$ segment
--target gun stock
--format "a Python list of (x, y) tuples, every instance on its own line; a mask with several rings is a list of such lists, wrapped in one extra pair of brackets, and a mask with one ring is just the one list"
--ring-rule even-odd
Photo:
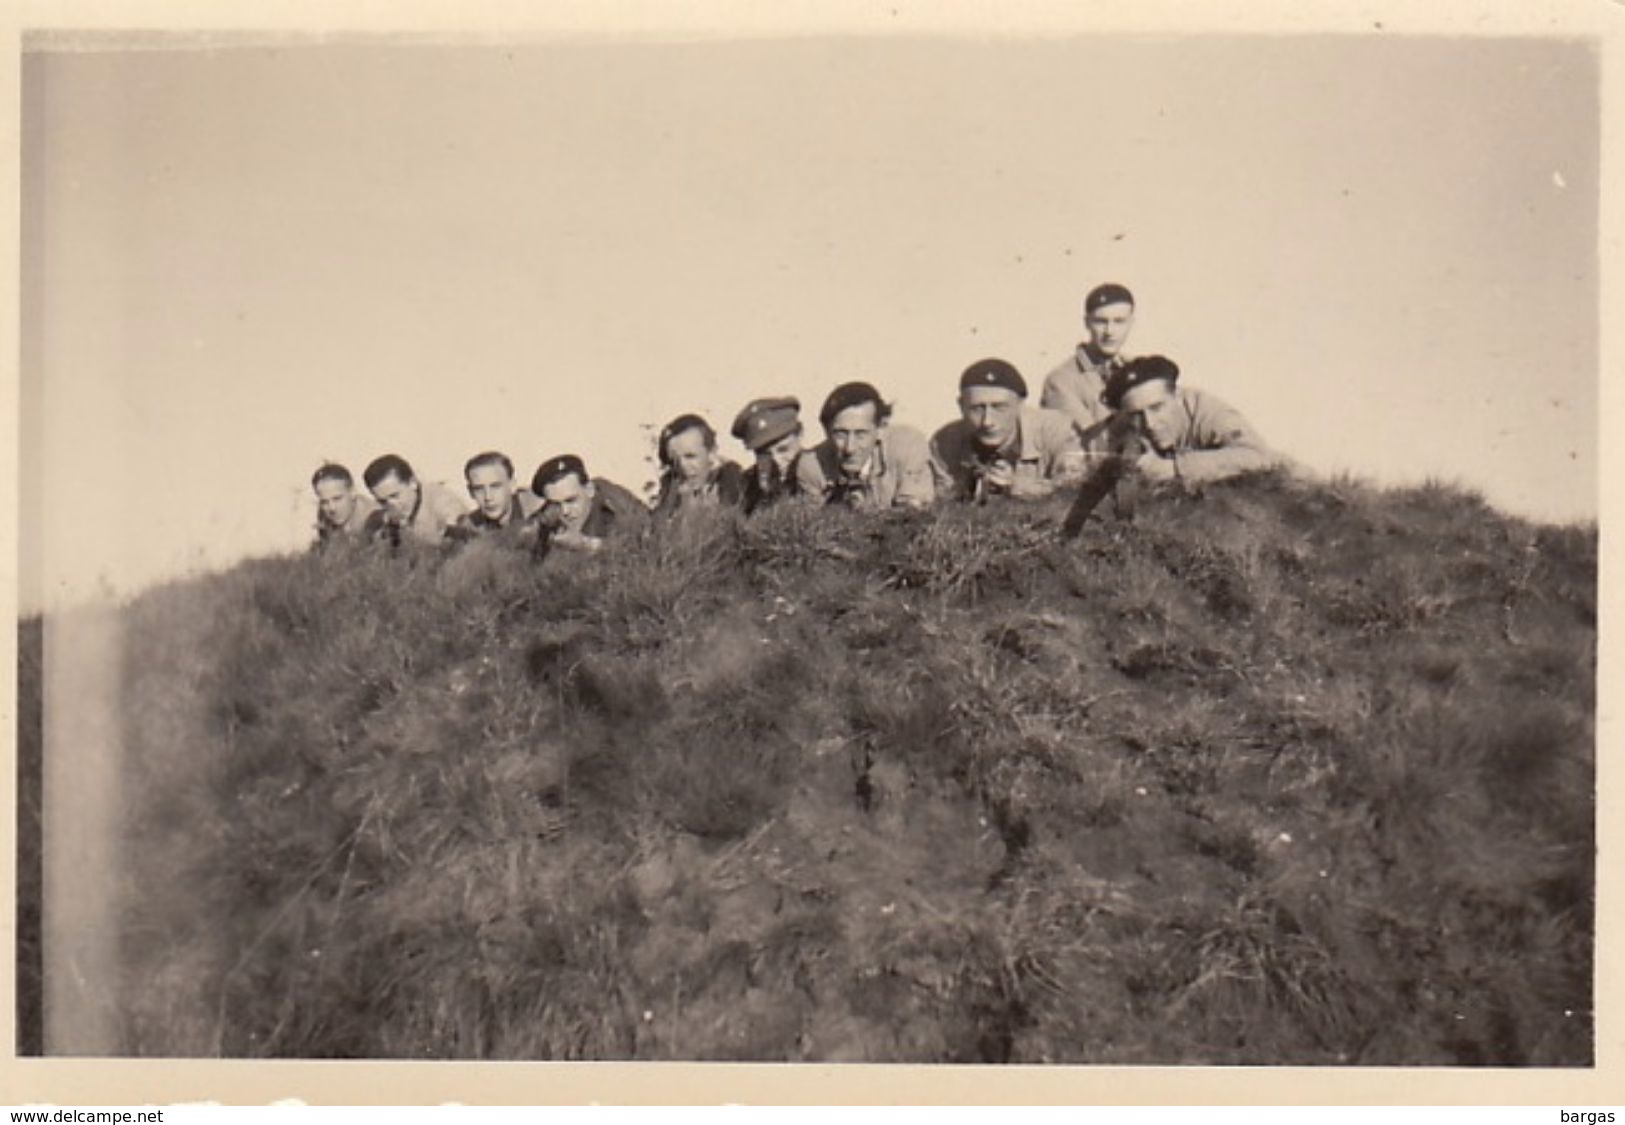
[(1104, 499), (1122, 486), (1118, 501), (1118, 515), (1125, 518), (1132, 516), (1134, 499), (1131, 475), (1133, 465), (1143, 451), (1143, 442), (1137, 433), (1129, 432), (1113, 442), (1112, 453), (1096, 471), (1084, 481), (1062, 524), (1061, 533), (1063, 539), (1069, 541), (1078, 537), (1089, 517)]

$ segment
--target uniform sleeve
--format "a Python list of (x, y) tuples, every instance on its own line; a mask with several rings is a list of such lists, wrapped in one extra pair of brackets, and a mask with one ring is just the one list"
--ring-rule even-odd
[(719, 470), (717, 476), (717, 498), (721, 505), (728, 508), (743, 508), (745, 497), (745, 483), (744, 472), (736, 462), (725, 461)]
[(927, 442), (923, 434), (906, 427), (891, 431), (887, 452), (897, 466), (897, 486), (892, 502), (895, 507), (922, 508), (930, 506), (936, 497), (935, 475)]
[(958, 495), (958, 483), (948, 461), (951, 451), (947, 448), (951, 443), (946, 430), (939, 430), (930, 440), (928, 450), (928, 463), (933, 480), (935, 499), (947, 500)]
[(466, 521), (466, 517), (470, 514), (469, 509), (448, 489), (436, 488), (434, 492), (434, 506), (431, 510), (437, 522), (443, 529), (448, 530)]
[(828, 484), (819, 455), (820, 445), (805, 450), (796, 462), (795, 473), (797, 490), (802, 496), (817, 500), (823, 500)]
[(1040, 399), (1040, 407), (1058, 411), (1066, 415), (1081, 427), (1087, 427), (1102, 419), (1105, 412), (1104, 404), (1088, 401), (1082, 391), (1083, 380), (1074, 360), (1069, 360), (1052, 372), (1046, 379)]
[(1272, 467), (1278, 460), (1241, 413), (1214, 396), (1204, 394), (1199, 399), (1192, 417), (1190, 439), (1192, 448), (1176, 453), (1176, 465), (1181, 479), (1194, 482), (1213, 481)]
[(471, 542), (479, 538), (480, 534), (469, 515), (465, 513), (442, 528), (442, 536), (445, 540), (455, 543), (466, 543)]
[(528, 489), (521, 488), (516, 490), (515, 494), (520, 506), (520, 514), (522, 519), (531, 520), (547, 503), (540, 497)]
[(1042, 416), (1048, 465), (1046, 478), (1055, 485), (1074, 485), (1084, 476), (1086, 461), (1079, 427), (1066, 415), (1053, 412)]
[(638, 534), (648, 525), (650, 518), (650, 509), (629, 490), (610, 481), (599, 481), (594, 484), (603, 499), (603, 504), (612, 517), (606, 537), (619, 537)]

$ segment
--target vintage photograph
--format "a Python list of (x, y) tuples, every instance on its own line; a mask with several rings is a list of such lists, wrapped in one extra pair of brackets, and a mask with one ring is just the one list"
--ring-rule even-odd
[(1585, 36), (1396, 35), (1378, 23), (1344, 34), (350, 35), (27, 30), (22, 37), (16, 1039), (19, 1055), (145, 1058), (681, 1061), (1581, 1069), (1595, 1064), (1601, 56)]

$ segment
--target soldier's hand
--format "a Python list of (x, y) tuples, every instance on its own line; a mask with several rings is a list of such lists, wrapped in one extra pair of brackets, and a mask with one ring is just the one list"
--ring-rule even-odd
[(999, 491), (1006, 492), (1010, 491), (1016, 480), (1014, 468), (1008, 462), (1000, 460), (989, 464), (984, 471), (984, 480), (987, 486)]
[(1154, 482), (1164, 482), (1176, 479), (1176, 474), (1173, 462), (1152, 451), (1148, 451), (1140, 456), (1134, 463), (1137, 474), (1143, 479)]
[(599, 538), (588, 536), (579, 531), (565, 530), (556, 533), (553, 537), (552, 541), (554, 545), (571, 549), (592, 552), (598, 550), (603, 543)]
[(1048, 496), (1055, 491), (1058, 482), (1041, 478), (1019, 477), (1012, 474), (1013, 480), (1008, 492), (1011, 496), (1022, 499), (1038, 499)]

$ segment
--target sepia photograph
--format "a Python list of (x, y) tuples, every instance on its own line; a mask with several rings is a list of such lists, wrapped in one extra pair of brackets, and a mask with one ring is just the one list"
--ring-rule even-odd
[(24, 26), (20, 46), (15, 1043), (18, 1056), (97, 1059), (827, 1063), (1589, 1071), (1597, 1065), (1597, 774), (1604, 52), (1594, 35), (1408, 33), (1372, 19), (1331, 32), (1008, 30), (393, 33)]

